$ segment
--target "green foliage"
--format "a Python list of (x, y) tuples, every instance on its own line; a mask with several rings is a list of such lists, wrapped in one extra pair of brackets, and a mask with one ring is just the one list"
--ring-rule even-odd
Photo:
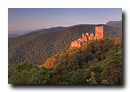
[(110, 83), (106, 81), (108, 80), (102, 80), (102, 83), (100, 84), (108, 84)]
[(14, 69), (9, 63), (8, 66), (8, 76), (9, 78), (12, 74), (13, 76)]
[[(49, 76), (46, 70), (48, 69), (44, 68), (40, 68), (39, 70), (39, 68), (35, 66), (33, 67), (29, 67), (21, 71), (17, 70), (14, 70), (12, 75), (9, 76), (11, 77), (8, 77), (9, 84), (43, 84), (47, 83), (47, 81), (49, 77)], [(25, 64), (24, 62), (22, 65)]]
[(48, 61), (51, 63), (56, 60), (53, 67), (51, 67), (45, 68), (44, 66), (40, 68), (36, 66), (34, 66), (26, 61), (21, 64), (18, 64), (14, 69), (9, 63), (8, 68), (8, 82), (11, 84), (122, 84), (122, 44), (116, 45), (114, 45), (115, 41), (116, 40), (110, 39), (103, 39), (99, 41), (90, 41), (84, 44), (84, 46), (80, 48), (75, 48), (69, 49), (64, 51), (59, 54), (57, 54), (47, 60)]
[(91, 72), (91, 78), (86, 80), (88, 82), (90, 82), (90, 84), (97, 84), (96, 80), (95, 79), (95, 73), (93, 72)]
[(89, 70), (87, 69), (77, 69), (77, 70), (72, 72), (70, 79), (71, 79), (70, 82), (71, 80), (71, 84), (88, 84), (86, 81), (86, 79), (90, 78)]
[(107, 53), (107, 57), (103, 64), (104, 66), (103, 67), (103, 71), (101, 75), (101, 78), (104, 79), (108, 80), (109, 83), (119, 84), (120, 83), (121, 85), (122, 79), (122, 52), (110, 51)]
[(102, 83), (100, 84), (112, 84), (114, 83), (110, 83), (106, 80), (102, 80)]
[(27, 62), (28, 61), (24, 61), (24, 63), (22, 64), (18, 64), (16, 68), (17, 71), (22, 72), (24, 70), (28, 71), (33, 67), (32, 64)]
[(82, 59), (79, 53), (74, 53), (70, 55), (68, 59), (68, 61), (67, 70), (70, 71), (74, 70), (79, 69), (82, 67)]

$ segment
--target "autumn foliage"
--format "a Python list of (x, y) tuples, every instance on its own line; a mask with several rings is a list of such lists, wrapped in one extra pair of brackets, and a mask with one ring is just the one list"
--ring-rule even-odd
[(121, 45), (122, 43), (122, 37), (118, 37), (120, 38), (115, 38), (115, 42), (114, 45)]
[(123, 83), (122, 78), (122, 37), (114, 39), (102, 39), (99, 41), (92, 40), (87, 42), (88, 43), (83, 44), (80, 48), (74, 47), (70, 49), (63, 51), (59, 54), (54, 55), (54, 56), (47, 59), (46, 62), (38, 67), (31, 64), (27, 62), (27, 61), (22, 64), (19, 65), (15, 68), (14, 69), (10, 66), (9, 65), (8, 79), (10, 84), (121, 84)]
[[(103, 47), (107, 45), (102, 46), (102, 44), (99, 48), (98, 46), (101, 44), (105, 43), (106, 39), (104, 38), (101, 39), (96, 41), (97, 40), (90, 40), (84, 44), (79, 48), (75, 47), (72, 47), (70, 50), (70, 48), (64, 51), (59, 54), (56, 54), (52, 57), (47, 59), (45, 63), (44, 64), (39, 66), (39, 68), (44, 67), (48, 68), (51, 67), (52, 67), (56, 64), (61, 60), (65, 60), (64, 59), (69, 57), (71, 54), (76, 53), (83, 52), (87, 50), (88, 50), (89, 53), (89, 51), (96, 52), (91, 50), (98, 50), (104, 48), (103, 50), (107, 48)], [(92, 61), (93, 60), (95, 62), (101, 61), (99, 59), (99, 57), (93, 57)], [(100, 57), (100, 58), (104, 58), (102, 57), (104, 56)], [(117, 42), (119, 40), (118, 38)], [(116, 40), (115, 41), (116, 43)]]
[(39, 65), (39, 68), (44, 67), (45, 67), (44, 64), (43, 65)]
[(39, 68), (43, 67), (50, 68), (48, 67), (53, 67), (56, 62), (58, 61), (59, 57), (59, 55), (57, 54), (52, 57), (47, 59), (47, 60), (44, 64), (39, 66)]

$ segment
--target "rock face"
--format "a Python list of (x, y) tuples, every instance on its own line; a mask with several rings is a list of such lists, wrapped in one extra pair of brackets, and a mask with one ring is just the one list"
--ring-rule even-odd
[(87, 34), (86, 32), (85, 36), (83, 32), (82, 35), (81, 39), (80, 37), (76, 42), (76, 39), (73, 43), (72, 41), (71, 44), (70, 48), (75, 47), (79, 47), (77, 48), (81, 47), (82, 43), (83, 45), (85, 41), (86, 42), (89, 40), (93, 40), (91, 39), (98, 40), (102, 38), (103, 38), (103, 26), (96, 26), (95, 29), (95, 37), (93, 33), (90, 34), (90, 37), (88, 32)]

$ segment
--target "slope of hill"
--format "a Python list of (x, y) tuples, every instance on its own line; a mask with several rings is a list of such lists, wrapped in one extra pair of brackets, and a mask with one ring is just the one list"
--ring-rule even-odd
[(36, 30), (32, 32), (22, 35), (15, 37), (9, 38), (8, 41), (9, 42), (15, 41), (26, 38), (32, 36), (45, 33), (49, 32), (60, 31), (66, 28), (67, 27), (51, 27), (53, 28), (46, 29), (42, 29)]
[(73, 49), (68, 49), (62, 52), (58, 55), (54, 55), (53, 57), (48, 58), (44, 65), (39, 66), (34, 66), (26, 61), (21, 64), (19, 64), (14, 68), (10, 66), (10, 63), (8, 66), (8, 83), (11, 84), (92, 84), (90, 85), (95, 84), (122, 84), (122, 66), (122, 37), (118, 37), (120, 38), (110, 39), (102, 39), (97, 41), (93, 40), (91, 40), (87, 42), (79, 48), (75, 47), (71, 48)]
[[(75, 40), (76, 40), (81, 37), (82, 33), (84, 33), (88, 32), (89, 34), (91, 33), (95, 33), (95, 25), (77, 25), (65, 29), (61, 31), (50, 32), (36, 35), (30, 37), (15, 41), (9, 43), (8, 46), (8, 59), (12, 66), (16, 66), (19, 63), (21, 63), (26, 60), (31, 63), (36, 65), (41, 64), (43, 64), (47, 59), (55, 54), (59, 54), (60, 52), (64, 51), (70, 47), (70, 43)], [(122, 36), (122, 35), (121, 31), (115, 29), (111, 27), (104, 25), (104, 37), (107, 38), (114, 38)]]
[(122, 30), (122, 20), (120, 21), (110, 21), (105, 24), (112, 27), (113, 27), (119, 30)]

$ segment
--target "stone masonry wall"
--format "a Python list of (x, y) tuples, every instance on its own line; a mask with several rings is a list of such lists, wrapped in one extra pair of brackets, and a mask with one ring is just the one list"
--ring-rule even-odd
[(95, 37), (93, 33), (90, 34), (90, 37), (88, 32), (87, 34), (86, 32), (85, 36), (83, 32), (82, 34), (82, 38), (79, 38), (77, 41), (71, 42), (71, 44), (70, 48), (75, 47), (79, 47), (77, 48), (81, 47), (82, 43), (83, 45), (85, 41), (86, 42), (89, 40), (93, 40), (91, 39), (98, 40), (102, 38), (103, 38), (103, 26), (98, 27), (100, 26), (96, 26), (95, 29)]

